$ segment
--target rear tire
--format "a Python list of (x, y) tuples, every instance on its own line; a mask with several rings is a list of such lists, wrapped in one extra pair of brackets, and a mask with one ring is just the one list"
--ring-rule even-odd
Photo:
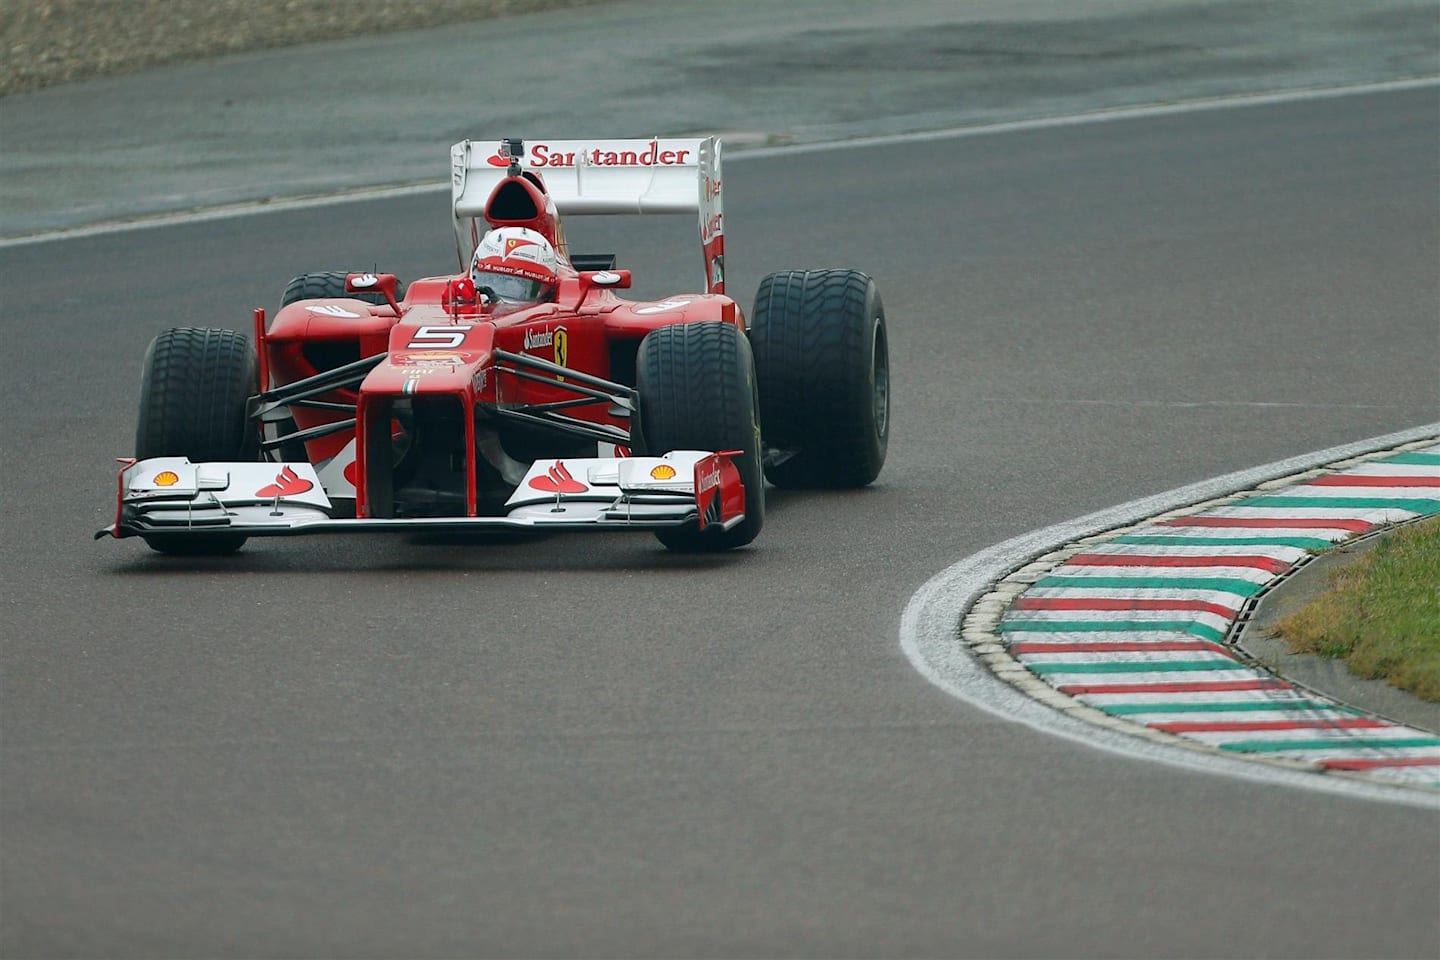
[(886, 457), (889, 429), (889, 393), (888, 339), (883, 305), (875, 282), (863, 272), (848, 270), (784, 271), (764, 277), (757, 292), (749, 333), (754, 350), (767, 457), (765, 476), (781, 488), (848, 488), (868, 485), (879, 475)]
[[(302, 300), (338, 298), (349, 298), (376, 305), (385, 305), (387, 301), (382, 293), (347, 293), (345, 287), (346, 271), (325, 271), (303, 274), (295, 277), (286, 286), (281, 299), (280, 307)], [(405, 295), (404, 284), (399, 284), (396, 291), (396, 300), (403, 300)]]
[(679, 449), (718, 451), (742, 450), (733, 460), (746, 490), (745, 519), (728, 531), (685, 528), (657, 531), (656, 537), (670, 550), (689, 552), (723, 551), (748, 544), (758, 535), (764, 523), (765, 503), (764, 480), (760, 463), (760, 428), (753, 357), (748, 341), (738, 328), (718, 321), (666, 326), (653, 330), (642, 340), (637, 355), (637, 385), (644, 453), (652, 456)]
[[(228, 330), (185, 327), (163, 330), (150, 344), (144, 363), (136, 440), (136, 459), (180, 455), (194, 462), (258, 460), (259, 438), (247, 416), (247, 400), (258, 391), (257, 359), (248, 337)], [(180, 555), (221, 555), (236, 552), (247, 538), (237, 533), (150, 535), (144, 537), (148, 545), (161, 552)]]

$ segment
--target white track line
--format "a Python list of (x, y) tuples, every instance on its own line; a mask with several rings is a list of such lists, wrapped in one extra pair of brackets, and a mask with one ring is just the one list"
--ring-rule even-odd
[[(1097, 110), (1078, 114), (872, 137), (727, 151), (729, 161), (945, 140), (1227, 109), (1311, 101), (1357, 95), (1404, 91), (1440, 86), (1440, 75), (1337, 87), (1313, 88)], [(0, 240), (0, 248), (93, 237), (123, 232), (335, 205), (431, 193), (449, 189), (449, 180), (393, 186), (381, 186), (328, 194), (294, 198), (277, 198), (84, 226)]]
[(946, 693), (999, 717), (1109, 752), (1204, 772), (1439, 810), (1440, 798), (1433, 794), (1265, 762), (1238, 759), (1203, 749), (1165, 743), (1135, 734), (1136, 726), (1120, 719), (1100, 725), (1073, 718), (1019, 691), (973, 657), (958, 634), (965, 612), (1001, 578), (1026, 563), (1068, 543), (1169, 511), (1236, 493), (1274, 479), (1440, 434), (1440, 422), (1243, 470), (1117, 506), (1007, 540), (957, 562), (928, 581), (912, 597), (903, 614), (899, 638), (903, 652), (919, 673)]

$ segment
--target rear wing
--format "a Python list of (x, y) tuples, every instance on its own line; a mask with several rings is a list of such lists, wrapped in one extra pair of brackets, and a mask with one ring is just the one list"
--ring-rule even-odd
[(461, 141), (452, 147), (452, 209), (457, 250), (462, 267), (468, 266), (477, 238), (485, 231), (484, 214), (490, 194), (507, 173), (512, 153), (518, 157), (521, 171), (539, 175), (559, 214), (673, 214), (698, 213), (700, 239), (704, 257), (707, 292), (724, 293), (724, 274), (721, 141), (713, 137), (700, 139), (558, 140)]

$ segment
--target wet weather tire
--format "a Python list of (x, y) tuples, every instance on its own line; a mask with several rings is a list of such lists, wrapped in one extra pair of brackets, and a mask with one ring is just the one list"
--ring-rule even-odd
[[(346, 271), (327, 271), (303, 274), (294, 278), (287, 284), (281, 299), (280, 307), (302, 300), (338, 298), (349, 298), (376, 305), (385, 305), (387, 301), (382, 293), (347, 293), (345, 287)], [(404, 285), (397, 285), (396, 300), (403, 300), (405, 295)]]
[(718, 451), (742, 450), (733, 460), (746, 490), (745, 520), (728, 531), (683, 529), (657, 531), (657, 538), (671, 550), (694, 552), (727, 550), (750, 543), (762, 529), (765, 510), (764, 482), (760, 462), (760, 430), (753, 359), (749, 343), (739, 329), (727, 323), (706, 322), (665, 326), (652, 331), (642, 340), (637, 355), (637, 379), (644, 454), (657, 455), (679, 449)]
[(766, 452), (765, 476), (782, 488), (847, 488), (864, 486), (876, 479), (884, 464), (888, 445), (890, 391), (887, 332), (883, 305), (875, 282), (864, 273), (850, 270), (781, 271), (761, 280), (748, 330), (755, 357)]
[[(319, 271), (296, 276), (286, 285), (280, 301), (280, 309), (299, 301), (322, 299), (353, 299), (370, 304), (384, 306), (387, 302), (383, 293), (346, 293), (345, 283), (348, 273), (361, 271)], [(340, 353), (307, 354), (309, 361), (322, 371), (359, 358), (358, 353), (353, 355), (339, 344), (332, 344)], [(282, 459), (291, 460), (308, 459), (304, 446), (298, 442), (282, 446), (279, 451)], [(286, 417), (275, 422), (275, 430), (280, 434), (289, 434), (298, 430), (293, 418)], [(405, 299), (404, 284), (397, 284), (396, 293), (397, 301)], [(310, 349), (316, 349), (317, 345), (312, 345)]]
[[(216, 461), (250, 461), (258, 459), (258, 436), (247, 416), (247, 399), (258, 392), (257, 359), (248, 337), (229, 330), (186, 327), (164, 330), (153, 340), (147, 352), (143, 368), (136, 445), (137, 460), (163, 456), (185, 456), (193, 462)], [(217, 533), (213, 534), (146, 535), (146, 543), (160, 552), (187, 555), (216, 555), (234, 552), (248, 539), (240, 534)]]

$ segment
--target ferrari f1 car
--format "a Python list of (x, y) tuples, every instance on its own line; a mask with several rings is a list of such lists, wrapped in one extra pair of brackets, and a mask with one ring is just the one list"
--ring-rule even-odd
[[(889, 429), (889, 369), (884, 309), (873, 279), (854, 270), (785, 271), (763, 278), (749, 320), (725, 290), (721, 142), (710, 138), (590, 141), (464, 141), (452, 147), (452, 213), (462, 273), (401, 283), (391, 273), (319, 271), (292, 279), (273, 318), (255, 309), (252, 338), (228, 329), (181, 327), (162, 331), (150, 345), (143, 368), (135, 457), (120, 461), (115, 521), (96, 536), (141, 537), (159, 552), (221, 555), (238, 549), (249, 537), (375, 530), (647, 530), (676, 551), (726, 550), (752, 542), (765, 522), (765, 479), (779, 487), (854, 487), (871, 483), (883, 467)], [(566, 242), (561, 215), (698, 213), (705, 291), (637, 302), (617, 296), (632, 280), (611, 255), (573, 253)], [(516, 227), (537, 232), (553, 247), (555, 284), (542, 301), (517, 307), (464, 271), (490, 232)]]

